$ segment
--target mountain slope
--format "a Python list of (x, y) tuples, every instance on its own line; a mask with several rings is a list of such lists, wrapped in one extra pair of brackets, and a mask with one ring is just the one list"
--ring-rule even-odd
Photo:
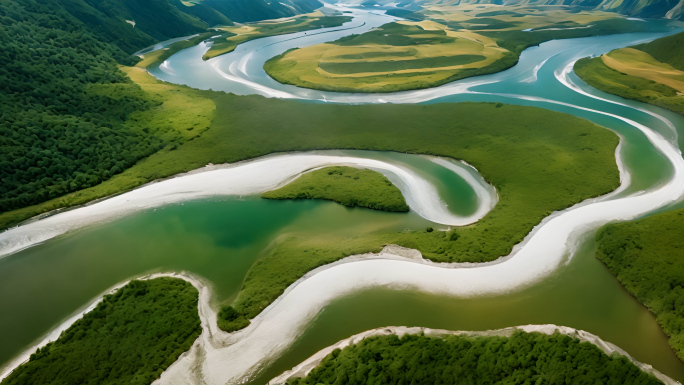
[[(633, 17), (654, 18), (664, 18), (680, 20), (684, 20), (684, 0), (407, 0), (400, 3), (399, 7), (427, 6), (433, 4), (447, 5), (474, 4), (517, 5), (561, 5), (582, 7), (586, 9), (593, 9), (614, 12)], [(372, 0), (381, 5), (392, 2), (391, 0)], [(354, 0), (358, 2), (363, 2), (363, 0)]]

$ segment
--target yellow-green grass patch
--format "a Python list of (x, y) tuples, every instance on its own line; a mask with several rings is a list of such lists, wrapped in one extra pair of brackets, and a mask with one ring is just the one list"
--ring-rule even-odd
[(460, 32), (449, 30), (446, 26), (432, 22), (402, 22), (389, 24), (361, 35), (344, 38), (338, 41), (290, 51), (268, 61), (265, 66), (267, 73), (280, 82), (308, 88), (352, 92), (388, 92), (431, 87), (461, 78), (487, 72), (486, 68), (491, 66), (510, 53), (497, 45), (493, 39), (471, 32)]
[(647, 53), (633, 48), (622, 48), (611, 52), (602, 56), (603, 63), (615, 70), (628, 75), (642, 78), (666, 85), (681, 92), (684, 92), (684, 72), (676, 69), (668, 64), (659, 62)]

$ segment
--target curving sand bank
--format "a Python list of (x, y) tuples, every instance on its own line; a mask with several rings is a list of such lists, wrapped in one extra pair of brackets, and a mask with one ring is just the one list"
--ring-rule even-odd
[(494, 207), (497, 201), (496, 191), (481, 178), (471, 167), (455, 161), (433, 157), (428, 158), (461, 176), (472, 186), (478, 198), (478, 209), (471, 215), (463, 217), (450, 212), (434, 186), (415, 172), (399, 163), (393, 163), (353, 156), (337, 156), (327, 155), (323, 152), (273, 155), (233, 164), (208, 167), (162, 181), (149, 184), (138, 189), (98, 202), (21, 225), (0, 233), (0, 258), (73, 230), (92, 224), (113, 220), (135, 212), (183, 201), (219, 196), (237, 196), (258, 194), (278, 188), (305, 172), (326, 166), (341, 165), (370, 169), (383, 173), (401, 190), (410, 209), (425, 219), (445, 225), (460, 226), (476, 222)]
[(455, 331), (417, 327), (397, 327), (393, 326), (369, 330), (355, 335), (321, 350), (292, 369), (271, 380), (268, 385), (282, 385), (292, 378), (304, 377), (335, 349), (343, 349), (348, 346), (357, 344), (366, 338), (378, 336), (396, 335), (400, 337), (407, 334), (412, 335), (424, 333), (428, 337), (442, 337), (453, 335), (474, 337), (483, 336), (492, 336), (511, 337), (515, 331), (520, 330), (527, 332), (536, 332), (551, 335), (557, 332), (587, 342), (592, 343), (608, 355), (615, 353), (624, 356), (642, 370), (653, 375), (667, 385), (678, 385), (678, 382), (654, 369), (649, 365), (641, 363), (633, 359), (628, 353), (611, 343), (607, 342), (588, 332), (567, 327), (548, 324), (546, 325), (526, 325), (486, 331)]
[[(243, 353), (252, 355), (256, 353), (250, 348), (249, 339), (253, 343), (261, 338), (250, 333), (227, 333), (218, 329), (216, 322), (216, 311), (210, 306), (213, 293), (210, 284), (200, 278), (184, 273), (159, 273), (136, 278), (144, 280), (162, 277), (171, 277), (183, 279), (191, 283), (199, 291), (198, 311), (201, 322), (202, 332), (188, 352), (182, 354), (177, 361), (153, 384), (201, 384), (224, 383), (226, 376), (234, 362), (225, 360), (234, 359)], [(615, 345), (587, 332), (563, 326), (549, 325), (526, 325), (486, 331), (453, 331), (415, 327), (387, 327), (374, 329), (360, 333), (321, 350), (294, 368), (271, 380), (268, 385), (277, 385), (285, 383), (288, 378), (304, 376), (335, 348), (342, 348), (373, 336), (394, 334), (399, 335), (424, 333), (429, 336), (461, 335), (472, 336), (511, 336), (515, 330), (552, 334), (556, 331), (596, 345), (606, 354), (616, 353), (626, 357), (641, 369), (656, 376), (667, 385), (675, 385), (680, 384), (648, 365), (635, 360), (627, 353)], [(14, 369), (26, 361), (37, 349), (58, 338), (61, 333), (100, 303), (104, 295), (112, 293), (130, 282), (126, 281), (112, 287), (92, 301), (88, 306), (71, 317), (49, 333), (38, 343), (27, 349), (5, 366), (0, 368), (0, 381), (7, 377)], [(409, 261), (416, 263), (431, 263), (421, 259), (419, 252), (395, 246), (389, 246), (378, 255), (370, 254), (354, 256), (336, 264), (376, 258)], [(241, 383), (253, 371), (247, 371), (244, 376), (230, 378), (226, 383), (233, 384)], [(208, 361), (212, 361), (212, 367), (205, 371), (202, 364)], [(256, 344), (262, 346), (268, 340)], [(324, 270), (329, 267), (324, 267), (317, 270)], [(246, 339), (248, 343), (240, 343)]]

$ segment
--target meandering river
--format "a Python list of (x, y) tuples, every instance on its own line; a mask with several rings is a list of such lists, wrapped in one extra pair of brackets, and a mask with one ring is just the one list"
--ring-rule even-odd
[[(8, 332), (0, 336), (0, 362), (6, 362), (110, 286), (135, 276), (160, 271), (188, 271), (212, 282), (216, 302), (230, 301), (235, 296), (249, 267), (269, 250), (280, 235), (291, 233), (323, 234), (334, 231), (353, 235), (371, 232), (422, 228), (434, 224), (416, 213), (394, 214), (347, 208), (328, 202), (273, 202), (251, 195), (184, 201), (146, 209), (106, 223), (85, 227), (0, 259), (0, 327)], [(627, 34), (555, 41), (525, 50), (517, 66), (501, 73), (464, 80), (432, 89), (388, 94), (344, 94), (307, 90), (274, 82), (263, 72), (262, 64), (269, 58), (294, 47), (316, 44), (361, 32), (394, 19), (379, 13), (349, 8), (355, 19), (342, 27), (255, 40), (239, 46), (235, 52), (202, 62), (207, 43), (179, 52), (150, 73), (162, 79), (205, 89), (211, 88), (242, 94), (345, 103), (422, 103), (474, 101), (492, 101), (537, 106), (578, 115), (616, 131), (623, 139), (618, 155), (624, 170), (625, 188), (596, 205), (599, 214), (631, 217), (680, 200), (683, 163), (680, 151), (684, 118), (659, 108), (607, 95), (587, 86), (567, 70), (575, 60), (659, 37), (674, 31)], [(384, 284), (337, 296), (310, 319), (294, 331), (294, 343), (266, 361), (250, 382), (259, 385), (333, 342), (368, 329), (389, 325), (422, 326), (458, 330), (483, 330), (525, 324), (553, 323), (586, 330), (625, 349), (635, 358), (680, 381), (684, 380), (684, 364), (675, 357), (653, 316), (619, 285), (612, 275), (593, 256), (593, 226), (576, 224), (589, 215), (586, 205), (555, 218), (582, 217), (564, 222), (576, 225), (566, 229), (573, 234), (551, 245), (563, 258), (544, 279), (531, 286), (509, 292), (466, 297), (445, 292), (433, 293), (407, 287), (396, 289)], [(465, 179), (424, 158), (396, 154), (343, 152), (335, 155), (353, 155), (401, 165), (429, 179), (454, 215), (470, 216), (478, 210), (477, 193)], [(625, 202), (633, 202), (634, 211), (624, 210)], [(654, 30), (662, 30), (662, 22), (652, 21)]]

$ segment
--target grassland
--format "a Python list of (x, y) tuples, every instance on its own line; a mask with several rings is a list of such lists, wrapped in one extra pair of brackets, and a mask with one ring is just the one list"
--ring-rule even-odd
[(657, 40), (653, 42), (633, 47), (615, 50), (599, 58), (586, 58), (577, 62), (575, 66), (575, 73), (588, 84), (600, 90), (626, 98), (656, 105), (679, 113), (684, 115), (684, 57), (681, 53), (684, 46), (684, 34), (678, 34)]
[(185, 121), (197, 126), (189, 134), (205, 130), (203, 134), (152, 155), (114, 178), (95, 187), (29, 208), (0, 214), (0, 223), (5, 227), (49, 210), (78, 204), (131, 189), (144, 183), (201, 167), (209, 163), (229, 163), (277, 152), (336, 149), (378, 150), (441, 156), (464, 160), (476, 167), (484, 178), (498, 190), (499, 201), (496, 207), (476, 224), (449, 231), (388, 233), (371, 234), (351, 239), (336, 234), (314, 239), (299, 233), (280, 239), (274, 251), (252, 267), (234, 305), (240, 315), (249, 318), (257, 314), (293, 282), (313, 268), (356, 253), (379, 250), (384, 245), (392, 243), (421, 250), (426, 257), (435, 261), (464, 262), (490, 261), (507, 254), (546, 216), (589, 198), (607, 193), (619, 186), (619, 173), (613, 156), (619, 138), (611, 132), (583, 119), (538, 108), (488, 103), (470, 103), (423, 105), (348, 105), (314, 104), (195, 90), (180, 86), (173, 86), (157, 81), (140, 69), (130, 69), (131, 76), (146, 90), (156, 89), (173, 108), (174, 119), (162, 121), (174, 127)]
[(610, 270), (625, 288), (656, 315), (658, 322), (669, 337), (669, 342), (679, 358), (684, 360), (684, 210), (681, 209), (630, 222), (611, 224), (603, 227), (597, 234), (596, 255)]
[(490, 336), (469, 337), (461, 336), (430, 337), (423, 335), (404, 335), (401, 339), (395, 335), (371, 337), (341, 349), (336, 349), (303, 378), (294, 378), (288, 381), (287, 385), (346, 384), (448, 384), (452, 385), (479, 384), (591, 384), (654, 385), (663, 383), (653, 376), (644, 372), (623, 356), (608, 356), (593, 344), (560, 334), (550, 335), (518, 331), (510, 337)]
[(550, 40), (639, 31), (646, 27), (642, 23), (627, 20), (610, 12), (584, 11), (564, 6), (504, 6), (488, 5), (486, 9), (473, 5), (463, 4), (455, 6), (441, 3), (429, 4), (420, 12), (411, 14), (413, 18), (423, 21), (390, 23), (360, 35), (349, 36), (333, 42), (289, 51), (268, 61), (264, 67), (267, 73), (279, 82), (319, 90), (347, 92), (392, 92), (433, 87), (464, 78), (502, 71), (516, 64), (519, 56), (524, 49)]
[(289, 18), (238, 25), (221, 27), (219, 29), (228, 35), (215, 40), (211, 48), (207, 51), (203, 57), (206, 60), (224, 54), (231, 52), (240, 44), (255, 39), (265, 37), (298, 32), (315, 29), (335, 27), (339, 26), (351, 20), (351, 17), (345, 16), (327, 16), (318, 11), (313, 13)]
[(113, 294), (105, 296), (102, 302), (60, 335), (56, 341), (50, 343), (33, 354), (28, 362), (20, 366), (1, 383), (4, 385), (45, 384), (150, 384), (184, 352), (188, 350), (201, 332), (200, 322), (197, 310), (198, 292), (192, 285), (180, 279), (159, 278), (146, 281), (133, 281)]
[(437, 23), (425, 21), (416, 23), (412, 22), (391, 23), (363, 34), (343, 38), (334, 42), (289, 51), (268, 61), (263, 67), (270, 76), (282, 83), (321, 90), (351, 92), (390, 92), (435, 86), (466, 77), (499, 71), (504, 68), (501, 64), (511, 62), (510, 52), (498, 46), (494, 40), (471, 32), (457, 32)]
[(409, 208), (400, 190), (379, 172), (349, 167), (328, 167), (306, 173), (282, 188), (262, 194), (263, 199), (316, 199), (331, 200), (349, 207), (360, 207), (393, 212), (408, 212)]

